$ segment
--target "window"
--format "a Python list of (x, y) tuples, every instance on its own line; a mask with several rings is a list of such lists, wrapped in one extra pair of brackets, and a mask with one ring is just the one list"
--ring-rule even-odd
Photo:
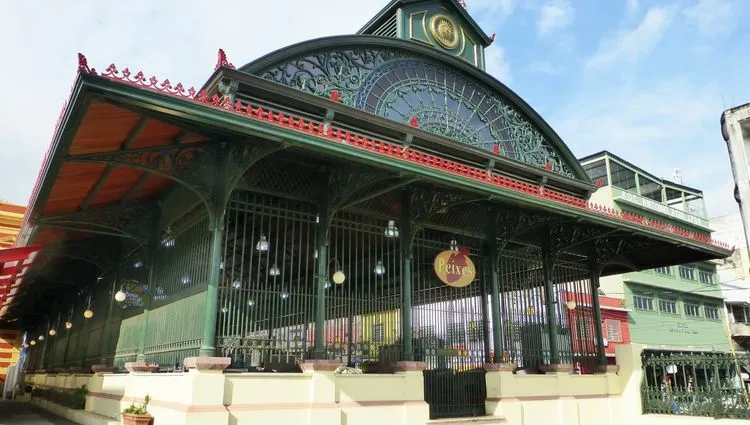
[(666, 299), (659, 299), (659, 308), (660, 312), (671, 314), (677, 314), (676, 300), (672, 299), (664, 298)]
[(684, 306), (685, 315), (689, 317), (700, 317), (700, 305), (686, 302), (685, 301)]
[(634, 294), (633, 297), (634, 305), (635, 309), (644, 310), (653, 310), (653, 298), (651, 295), (641, 294)]
[(612, 185), (613, 185), (622, 189), (629, 190), (634, 193), (636, 192), (635, 172), (625, 167), (614, 161), (610, 161), (610, 170), (612, 178)]
[(718, 307), (714, 306), (705, 306), (705, 314), (706, 318), (715, 320), (719, 320), (719, 316)]
[(607, 337), (608, 341), (615, 342), (622, 342), (621, 329), (621, 322), (618, 320), (608, 319), (604, 321), (607, 332)]
[(680, 265), (679, 268), (679, 272), (680, 276), (682, 279), (691, 280), (695, 280), (695, 269), (691, 266)]
[(465, 342), (465, 328), (463, 323), (450, 323), (447, 328), (447, 339), (449, 344), (457, 344)]
[(591, 179), (596, 185), (601, 187), (609, 185), (606, 169), (606, 164), (604, 159), (602, 159), (589, 164), (583, 165), (585, 171)]
[(374, 324), (372, 330), (372, 342), (379, 343), (383, 343), (385, 338), (384, 332), (384, 328), (382, 324)]
[(664, 267), (660, 267), (653, 269), (655, 273), (660, 274), (667, 275), (671, 275), (671, 268), (668, 266)]
[(586, 340), (593, 339), (595, 334), (594, 329), (593, 321), (591, 317), (579, 317), (576, 321), (576, 331), (578, 339), (582, 341)]
[(662, 186), (656, 182), (642, 175), (639, 176), (640, 191), (640, 195), (658, 202), (662, 203)]
[(483, 337), (484, 323), (481, 321), (472, 321), (467, 323), (468, 331), (468, 337), (470, 342), (475, 342), (482, 341)]
[(699, 281), (703, 284), (709, 285), (713, 285), (714, 283), (714, 274), (710, 271), (703, 270), (699, 270), (698, 273)]

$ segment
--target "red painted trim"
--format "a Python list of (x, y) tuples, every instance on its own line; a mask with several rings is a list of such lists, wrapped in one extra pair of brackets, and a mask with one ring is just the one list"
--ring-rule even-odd
[[(126, 68), (120, 72), (113, 63), (100, 75), (95, 69), (89, 68), (86, 57), (79, 53), (78, 73), (100, 76), (109, 80), (126, 84), (172, 96), (240, 115), (251, 119), (270, 123), (352, 146), (388, 157), (413, 163), (471, 179), (476, 181), (559, 203), (577, 209), (588, 211), (607, 218), (624, 221), (722, 249), (734, 250), (723, 242), (712, 240), (710, 236), (690, 231), (674, 225), (628, 212), (620, 211), (530, 183), (491, 173), (483, 169), (461, 163), (432, 154), (404, 147), (390, 142), (374, 139), (336, 127), (325, 129), (322, 123), (306, 120), (270, 110), (266, 111), (262, 107), (244, 103), (238, 100), (233, 104), (226, 98), (222, 99), (217, 95), (210, 97), (204, 92), (197, 93), (193, 87), (187, 89), (180, 83), (173, 85), (168, 79), (161, 82), (155, 77), (147, 78), (142, 71), (134, 74)], [(49, 162), (49, 151), (44, 163)], [(38, 192), (38, 180), (34, 192)]]
[(11, 248), (0, 250), (0, 263), (4, 263), (14, 261), (22, 261), (28, 259), (31, 254), (41, 249), (42, 246), (34, 245), (32, 246), (27, 246), (23, 247)]

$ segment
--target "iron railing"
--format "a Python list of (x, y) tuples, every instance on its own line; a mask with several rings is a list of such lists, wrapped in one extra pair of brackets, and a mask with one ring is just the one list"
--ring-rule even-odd
[(748, 386), (747, 373), (750, 366), (750, 357), (746, 354), (736, 356), (728, 353), (690, 353), (645, 351), (642, 358), (643, 366), (642, 401), (644, 413), (700, 416), (717, 418), (733, 418), (750, 419), (750, 405), (748, 401)]

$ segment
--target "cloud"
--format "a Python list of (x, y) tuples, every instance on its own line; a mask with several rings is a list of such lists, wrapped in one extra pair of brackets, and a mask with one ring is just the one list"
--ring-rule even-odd
[(511, 77), (510, 65), (505, 56), (505, 51), (499, 43), (495, 42), (485, 51), (486, 72), (490, 74), (500, 81), (507, 85), (511, 82), (512, 78)]
[(538, 18), (536, 22), (539, 36), (545, 36), (549, 35), (556, 30), (564, 28), (572, 23), (574, 15), (574, 9), (569, 0), (551, 0), (537, 8)]
[(14, 17), (0, 26), (0, 39), (16, 41), (4, 43), (4, 55), (14, 62), (0, 68), (0, 81), (15, 81), (4, 88), (4, 101), (0, 103), (0, 115), (5, 125), (0, 125), (0, 140), (6, 148), (0, 151), (0, 181), (4, 182), (0, 198), (17, 203), (26, 203), (49, 143), (63, 100), (67, 97), (76, 72), (76, 52), (86, 53), (90, 65), (101, 71), (114, 61), (121, 69), (125, 67), (190, 85), (201, 86), (212, 73), (218, 47), (224, 48), (233, 64), (240, 66), (265, 54), (293, 43), (328, 35), (354, 33), (384, 6), (382, 0), (324, 0), (313, 6), (302, 0), (288, 0), (282, 8), (272, 2), (226, 1), (221, 10), (231, 10), (233, 16), (242, 16), (242, 23), (216, 24), (206, 12), (205, 2), (194, 0), (107, 2), (82, 0), (74, 3), (52, 3), (40, 9), (23, 1), (4, 4), (4, 15)]
[(737, 14), (734, 9), (734, 4), (729, 0), (698, 0), (694, 5), (685, 9), (683, 13), (689, 22), (696, 26), (702, 35), (711, 36), (715, 36), (726, 35), (730, 33), (736, 23)]
[(580, 157), (605, 149), (659, 177), (670, 178), (674, 169), (681, 169), (685, 184), (705, 191), (709, 213), (713, 216), (730, 211), (733, 204), (732, 191), (726, 188), (726, 182), (732, 178), (726, 148), (720, 134), (718, 116), (722, 109), (721, 90), (712, 83), (695, 83), (688, 78), (676, 76), (668, 79), (604, 87), (581, 94), (560, 105), (547, 118), (575, 154)]
[(671, 8), (656, 7), (648, 10), (644, 18), (637, 27), (630, 30), (621, 32), (615, 36), (603, 39), (600, 44), (597, 52), (584, 63), (587, 69), (599, 69), (623, 61), (627, 62), (636, 60), (650, 53), (662, 37), (672, 20), (674, 13)]

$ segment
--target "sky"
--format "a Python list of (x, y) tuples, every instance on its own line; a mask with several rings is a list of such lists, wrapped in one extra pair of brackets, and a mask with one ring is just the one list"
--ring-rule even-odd
[[(721, 137), (719, 119), (724, 109), (750, 102), (750, 85), (745, 80), (750, 59), (743, 47), (750, 45), (750, 33), (742, 23), (750, 14), (749, 0), (690, 0), (670, 1), (618, 0), (467, 0), (469, 12), (487, 34), (496, 34), (495, 42), (487, 51), (487, 71), (520, 95), (551, 125), (578, 158), (606, 149), (662, 178), (670, 178), (678, 168), (686, 184), (704, 191), (710, 217), (738, 212), (732, 197), (733, 184), (726, 146)], [(0, 38), (6, 64), (0, 67), (0, 81), (7, 82), (0, 105), (0, 160), (0, 199), (23, 204), (27, 203), (62, 105), (75, 78), (78, 51), (87, 55), (89, 65), (103, 71), (110, 63), (189, 85), (201, 86), (213, 71), (218, 48), (224, 48), (231, 62), (238, 67), (265, 54), (293, 43), (323, 36), (354, 33), (386, 4), (387, 0), (350, 0), (218, 1), (179, 0), (111, 2), (80, 0), (73, 2), (5, 2)]]

